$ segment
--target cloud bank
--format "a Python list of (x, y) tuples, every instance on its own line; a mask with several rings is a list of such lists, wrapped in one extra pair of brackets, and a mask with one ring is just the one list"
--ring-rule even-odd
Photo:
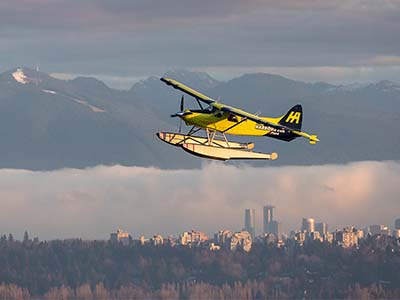
[(400, 216), (400, 162), (359, 162), (343, 165), (270, 167), (256, 168), (245, 166), (237, 167), (219, 163), (207, 163), (199, 170), (163, 170), (152, 168), (113, 166), (100, 166), (83, 170), (69, 169), (46, 172), (37, 172), (22, 170), (0, 170), (0, 226), (2, 233), (11, 233), (21, 237), (24, 230), (43, 239), (78, 237), (89, 239), (107, 239), (110, 232), (120, 227), (129, 231), (136, 237), (142, 234), (149, 236), (156, 233), (166, 234), (176, 234), (185, 230), (196, 229), (211, 233), (223, 228), (238, 230), (243, 228), (244, 208), (255, 208), (257, 216), (257, 232), (261, 232), (262, 205), (271, 204), (276, 206), (275, 218), (282, 221), (286, 230), (300, 228), (301, 217), (313, 217), (328, 223), (332, 229), (347, 225), (364, 226), (375, 223), (393, 224), (394, 219)]

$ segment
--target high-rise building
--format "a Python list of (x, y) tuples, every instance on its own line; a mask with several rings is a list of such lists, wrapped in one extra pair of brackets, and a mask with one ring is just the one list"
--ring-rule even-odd
[(319, 223), (315, 223), (315, 231), (319, 232), (321, 236), (325, 235), (328, 231), (328, 225), (325, 223), (321, 222)]
[(280, 238), (283, 232), (282, 231), (282, 223), (274, 220), (273, 215), (273, 211), (275, 207), (270, 205), (266, 205), (263, 209), (263, 226), (264, 232), (265, 234), (272, 233), (276, 238)]
[(282, 231), (282, 223), (274, 220), (270, 224), (270, 233), (272, 233), (278, 238), (280, 238), (281, 237), (283, 232)]
[(303, 232), (305, 231), (310, 232), (314, 232), (315, 230), (315, 220), (312, 218), (303, 218), (302, 222), (301, 231)]
[(245, 222), (244, 230), (248, 231), (253, 239), (255, 238), (255, 209), (246, 209), (245, 212)]
[(399, 218), (395, 220), (395, 229), (400, 229), (400, 218)]
[(264, 233), (272, 233), (271, 227), (270, 227), (273, 220), (273, 212), (274, 206), (268, 205), (263, 207), (263, 227)]

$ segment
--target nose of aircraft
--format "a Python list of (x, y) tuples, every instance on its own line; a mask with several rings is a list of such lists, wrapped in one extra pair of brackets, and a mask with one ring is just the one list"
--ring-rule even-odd
[(181, 117), (192, 114), (192, 113), (189, 109), (185, 109), (187, 110), (181, 111), (171, 115), (171, 117)]

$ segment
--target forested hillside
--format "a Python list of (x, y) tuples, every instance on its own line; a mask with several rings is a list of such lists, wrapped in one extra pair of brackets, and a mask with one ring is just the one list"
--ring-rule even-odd
[(215, 299), (231, 299), (300, 298), (304, 296), (312, 298), (359, 298), (366, 295), (372, 298), (400, 298), (400, 241), (390, 237), (376, 236), (366, 239), (359, 248), (347, 249), (325, 243), (311, 242), (302, 247), (295, 244), (289, 244), (280, 248), (275, 245), (255, 244), (249, 253), (238, 251), (211, 251), (204, 248), (162, 245), (162, 246), (140, 245), (134, 242), (127, 246), (103, 241), (66, 240), (62, 241), (34, 242), (28, 239), (22, 242), (3, 237), (0, 242), (0, 292), (0, 299), (28, 299), (38, 297), (49, 299), (134, 299), (153, 298), (172, 299), (181, 298), (185, 299), (204, 298), (206, 294)]

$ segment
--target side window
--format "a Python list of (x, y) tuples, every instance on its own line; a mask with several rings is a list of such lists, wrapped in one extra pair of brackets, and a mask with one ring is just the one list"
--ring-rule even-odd
[(238, 117), (236, 115), (230, 114), (229, 113), (228, 119), (229, 121), (234, 122), (238, 122)]

